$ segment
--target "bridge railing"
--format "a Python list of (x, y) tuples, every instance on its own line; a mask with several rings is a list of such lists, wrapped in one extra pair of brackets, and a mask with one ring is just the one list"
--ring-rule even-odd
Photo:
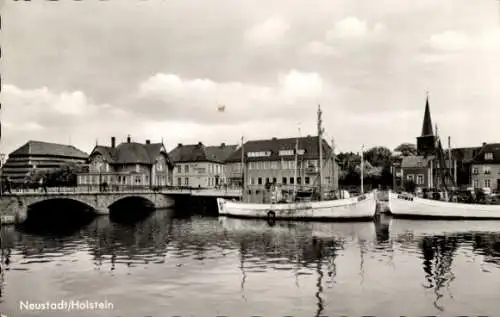
[(52, 193), (109, 193), (132, 192), (153, 192), (174, 193), (185, 194), (204, 195), (215, 196), (220, 194), (225, 195), (232, 195), (236, 196), (241, 195), (242, 190), (238, 188), (193, 188), (181, 186), (159, 186), (153, 187), (141, 185), (109, 185), (105, 187), (97, 185), (79, 185), (81, 186), (65, 187), (58, 187), (20, 188), (12, 189), (10, 193), (13, 194), (29, 194)]

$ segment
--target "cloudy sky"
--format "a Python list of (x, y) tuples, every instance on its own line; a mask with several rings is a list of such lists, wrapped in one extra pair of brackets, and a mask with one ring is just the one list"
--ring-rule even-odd
[[(500, 3), (496, 0), (193, 0), (110, 0), (106, 1), (2, 1), (1, 63), (2, 81), (2, 136), (0, 152), (8, 153), (31, 139), (72, 144), (89, 153), (95, 143), (108, 144), (111, 135), (122, 141), (129, 133), (135, 141), (164, 141), (169, 150), (178, 143), (202, 142), (206, 144), (237, 143), (242, 135), (249, 139), (297, 136), (317, 133), (315, 124), (317, 105), (322, 104), (327, 139), (335, 138), (337, 149), (358, 151), (360, 145), (383, 145), (392, 149), (402, 142), (414, 142), (421, 129), (426, 92), (430, 93), (431, 113), (442, 137), (452, 136), (453, 146), (475, 146), (484, 141), (500, 141)], [(218, 104), (227, 106), (224, 114), (217, 111)]]

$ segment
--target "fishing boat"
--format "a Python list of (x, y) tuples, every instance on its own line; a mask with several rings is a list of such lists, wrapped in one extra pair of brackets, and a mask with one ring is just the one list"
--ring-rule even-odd
[(412, 194), (402, 193), (404, 194), (398, 194), (391, 192), (389, 199), (389, 206), (390, 212), (394, 217), (407, 218), (433, 218), (478, 219), (496, 219), (500, 220), (500, 205), (476, 204), (453, 202), (418, 197)]
[[(455, 179), (451, 174), (450, 168), (446, 166), (446, 160), (444, 151), (436, 128), (436, 134), (433, 133), (428, 100), (427, 100), (422, 135), (420, 139), (422, 151), (426, 155), (432, 156), (430, 175), (431, 180), (435, 176), (436, 181), (433, 189), (420, 193), (406, 193), (408, 192), (399, 193), (389, 192), (389, 209), (391, 214), (396, 217), (405, 218), (445, 218), (468, 219), (500, 219), (500, 205), (485, 200), (477, 199), (476, 195), (468, 190), (464, 191), (458, 190)], [(450, 138), (448, 138), (448, 154), (449, 166), (451, 166), (451, 149)], [(432, 162), (436, 163), (435, 174), (432, 171)]]
[[(317, 200), (310, 199), (301, 201), (297, 199), (296, 181), (294, 181), (294, 188), (291, 201), (283, 202), (278, 202), (282, 199), (275, 199), (276, 202), (266, 203), (254, 203), (242, 201), (232, 201), (221, 198), (217, 198), (218, 211), (220, 215), (236, 217), (273, 219), (302, 220), (372, 220), (375, 214), (376, 208), (375, 192), (364, 193), (363, 186), (363, 155), (361, 155), (361, 195), (342, 199), (334, 199), (337, 197), (330, 197), (327, 200), (322, 190), (322, 148), (323, 132), (321, 116), (322, 115), (321, 108), (318, 106), (318, 126), (319, 166), (319, 180)], [(244, 144), (242, 138), (242, 160), (241, 165), (245, 167), (244, 154)], [(273, 197), (280, 196), (279, 190), (274, 186), (274, 190)], [(297, 162), (298, 145), (297, 141), (295, 151), (295, 162)], [(245, 187), (245, 181), (243, 181), (243, 196), (246, 192)]]

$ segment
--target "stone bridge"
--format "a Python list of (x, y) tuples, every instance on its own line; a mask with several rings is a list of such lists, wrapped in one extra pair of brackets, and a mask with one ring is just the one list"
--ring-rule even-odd
[(8, 194), (0, 197), (0, 224), (22, 223), (26, 220), (28, 213), (28, 208), (33, 205), (48, 200), (58, 199), (73, 200), (84, 204), (93, 209), (96, 214), (109, 214), (109, 207), (120, 200), (131, 197), (140, 198), (147, 200), (153, 203), (156, 208), (167, 208), (173, 206), (175, 202), (169, 195), (160, 192), (146, 191), (133, 191), (129, 192), (49, 192), (45, 193), (39, 192), (34, 192), (18, 194)]

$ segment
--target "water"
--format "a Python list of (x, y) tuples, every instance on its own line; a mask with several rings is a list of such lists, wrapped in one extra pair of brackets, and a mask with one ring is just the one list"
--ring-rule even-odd
[[(172, 210), (154, 212), (146, 219), (127, 224), (113, 222), (107, 217), (98, 217), (83, 227), (63, 232), (36, 231), (11, 227), (2, 227), (2, 259), (0, 311), (9, 316), (285, 316), (441, 315), (445, 316), (468, 315), (497, 315), (500, 307), (500, 222), (434, 222), (383, 219), (382, 223), (306, 223), (278, 222), (273, 227), (262, 221), (201, 217), (178, 219), (172, 217)], [(71, 301), (77, 299), (112, 303), (113, 308), (108, 310), (52, 311), (20, 311), (20, 301), (43, 302)]]

